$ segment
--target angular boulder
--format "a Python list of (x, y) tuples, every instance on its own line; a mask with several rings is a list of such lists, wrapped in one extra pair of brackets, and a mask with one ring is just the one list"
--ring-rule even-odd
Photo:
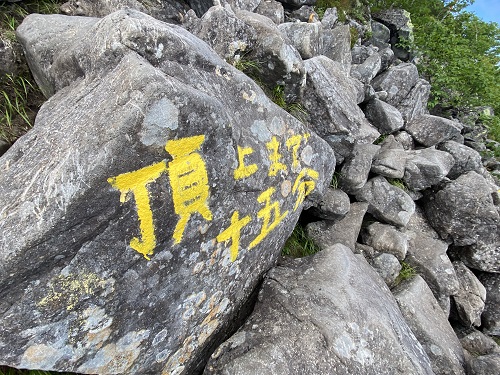
[(397, 106), (397, 107), (401, 114), (405, 123), (407, 123), (421, 116), (428, 114), (427, 104), (430, 94), (431, 86), (428, 82), (423, 79), (419, 79), (415, 85), (408, 94)]
[(405, 259), (408, 249), (408, 235), (399, 231), (392, 226), (375, 222), (375, 223), (369, 225), (363, 235), (363, 239), (364, 243), (372, 247), (377, 251), (381, 253), (386, 253), (394, 255), (399, 261), (403, 261)]
[(418, 71), (415, 65), (410, 63), (403, 63), (399, 65), (390, 67), (388, 70), (378, 76), (372, 81), (372, 85), (376, 91), (384, 91), (388, 94), (385, 101), (391, 105), (396, 106), (406, 97), (417, 82), (419, 78), (418, 75)]
[(258, 302), (251, 316), (238, 332), (215, 350), (203, 374), (314, 374), (323, 375), (335, 373), (356, 374), (387, 374), (392, 373), (417, 374), (433, 374), (428, 358), (405, 323), (388, 288), (362, 257), (356, 256), (345, 246), (338, 244), (311, 257), (299, 259), (272, 269), (265, 280)]
[(381, 59), (379, 55), (375, 53), (367, 58), (364, 62), (358, 65), (352, 65), (350, 72), (350, 75), (354, 78), (358, 79), (361, 82), (365, 84), (369, 84), (373, 78), (377, 75), (381, 68)]
[(454, 141), (447, 141), (437, 146), (437, 148), (450, 154), (454, 158), (455, 162), (448, 174), (448, 177), (453, 179), (458, 177), (463, 174), (470, 171), (475, 171), (479, 173), (482, 166), (481, 156), (476, 150)]
[(380, 144), (381, 148), (379, 152), (374, 156), (371, 168), (371, 171), (382, 176), (395, 179), (400, 179), (404, 177), (405, 169), (409, 155), (404, 149), (402, 145), (397, 141), (393, 135), (390, 135)]
[(344, 75), (339, 64), (324, 56), (318, 56), (304, 61), (305, 68), (307, 73), (306, 87), (304, 91), (302, 103), (308, 114), (308, 125), (319, 135), (325, 137), (331, 135), (347, 135), (362, 143), (372, 143), (380, 134), (367, 120), (357, 104), (357, 92), (352, 80)]
[(274, 23), (278, 25), (284, 22), (285, 15), (284, 14), (284, 9), (282, 3), (275, 0), (262, 0), (259, 4), (254, 10), (254, 12), (262, 15), (267, 17), (273, 21)]
[(405, 130), (411, 134), (416, 141), (427, 147), (433, 146), (444, 141), (452, 140), (460, 136), (460, 133), (463, 126), (459, 123), (445, 118), (431, 115), (424, 115), (414, 118), (405, 125)]
[(339, 180), (338, 182), (340, 187), (346, 192), (352, 194), (354, 193), (364, 186), (368, 179), (372, 163), (372, 160), (379, 150), (380, 146), (372, 144), (356, 144), (351, 154), (345, 161), (340, 172)]
[[(94, 374), (137, 373), (195, 373), (211, 346), (225, 334), (262, 276), (275, 262), (303, 207), (316, 203), (331, 181), (333, 152), (326, 143), (270, 101), (253, 81), (218, 57), (208, 45), (180, 27), (163, 23), (139, 12), (129, 10), (113, 13), (73, 36), (77, 42), (64, 49), (55, 48), (52, 67), (38, 66), (39, 73), (54, 78), (54, 87), (62, 87), (39, 111), (35, 127), (0, 158), (0, 327), (0, 365)], [(72, 17), (29, 15), (18, 29), (24, 47), (32, 56), (46, 51), (36, 49), (38, 38), (62, 38), (47, 30), (55, 24), (71, 24)]]
[(317, 22), (313, 23), (303, 22), (288, 22), (280, 25), (278, 27), (281, 32), (289, 38), (293, 45), (299, 52), (303, 60), (319, 55), (323, 47), (323, 32), (321, 23)]
[(449, 153), (431, 148), (427, 148), (423, 149), (410, 151), (407, 153), (405, 170), (403, 179), (407, 187), (412, 190), (417, 191), (423, 190), (437, 184), (445, 178), (453, 166), (455, 162), (454, 158)]
[(486, 290), (486, 297), (485, 308), (482, 315), (482, 329), (484, 333), (496, 336), (500, 336), (500, 273), (482, 273), (477, 277)]
[(343, 219), (349, 211), (350, 207), (350, 200), (348, 195), (342, 190), (329, 187), (321, 199), (316, 206), (311, 207), (309, 210), (313, 215), (322, 219), (331, 220), (337, 221)]
[(369, 180), (356, 194), (356, 200), (369, 203), (368, 211), (378, 219), (389, 224), (395, 225), (399, 227), (405, 227), (415, 210), (415, 204), (409, 195), (399, 188), (390, 184), (383, 176), (378, 176)]
[(453, 239), (455, 246), (465, 246), (481, 242), (485, 244), (495, 244), (498, 239), (500, 217), (493, 203), (490, 185), (483, 177), (475, 172), (471, 171), (448, 183), (440, 190), (430, 196), (424, 204), (426, 215), (430, 223), (443, 239)]
[(378, 99), (374, 98), (368, 102), (365, 108), (364, 112), (368, 120), (378, 129), (381, 134), (389, 134), (394, 132), (402, 128), (404, 124), (403, 118), (398, 110), (394, 107), (389, 104), (382, 101)]
[(448, 321), (446, 316), (441, 310), (431, 291), (422, 278), (418, 275), (410, 279), (405, 281), (393, 290), (394, 295), (398, 303), (402, 313), (411, 329), (421, 344), (431, 360), (433, 372), (437, 374), (450, 375), (466, 374), (464, 368), (465, 363), (463, 350), (458, 339)]
[(350, 72), (352, 60), (351, 51), (351, 37), (349, 25), (339, 25), (331, 29), (325, 26), (323, 36), (323, 55), (339, 63), (343, 74), (347, 76)]

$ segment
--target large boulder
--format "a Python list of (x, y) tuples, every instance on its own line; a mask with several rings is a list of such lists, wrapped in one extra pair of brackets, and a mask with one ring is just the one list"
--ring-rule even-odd
[(304, 61), (307, 77), (302, 103), (308, 114), (308, 125), (321, 136), (325, 137), (331, 135), (347, 135), (362, 143), (372, 143), (380, 134), (367, 120), (357, 104), (357, 92), (354, 85), (353, 80), (344, 75), (339, 64), (324, 56), (318, 56)]
[(423, 79), (419, 79), (415, 85), (410, 91), (406, 97), (397, 105), (397, 107), (406, 123), (411, 121), (414, 119), (429, 113), (428, 112), (427, 105), (430, 94), (431, 86), (428, 82)]
[(449, 153), (431, 148), (427, 148), (423, 149), (410, 151), (407, 153), (405, 170), (404, 175), (404, 181), (407, 187), (416, 191), (423, 190), (437, 184), (445, 178), (453, 166), (455, 162), (454, 158)]
[(416, 141), (427, 147), (433, 146), (444, 141), (455, 139), (460, 136), (460, 132), (463, 127), (460, 123), (441, 117), (430, 115), (423, 115), (418, 117), (417, 117), (410, 121), (405, 126), (405, 130), (409, 132)]
[(390, 184), (383, 176), (378, 176), (369, 180), (356, 194), (356, 200), (369, 203), (368, 212), (383, 222), (400, 227), (406, 226), (415, 210), (415, 204), (409, 195), (399, 188)]
[(381, 253), (386, 253), (394, 255), (399, 261), (403, 261), (405, 259), (408, 249), (408, 238), (407, 234), (403, 233), (392, 226), (376, 222), (369, 225), (363, 235), (363, 239), (364, 243), (372, 247), (377, 251)]
[(464, 366), (465, 364), (463, 350), (459, 341), (448, 321), (446, 316), (440, 309), (438, 304), (431, 291), (422, 278), (418, 275), (413, 278), (402, 283), (393, 291), (394, 295), (407, 322), (413, 332), (427, 353), (431, 361), (433, 370), (435, 374), (452, 375), (465, 374)]
[(496, 273), (481, 273), (479, 276), (479, 280), (486, 290), (486, 295), (485, 308), (482, 315), (482, 328), (485, 333), (496, 336), (500, 336), (500, 274)]
[(289, 22), (279, 25), (280, 31), (290, 39), (293, 45), (299, 52), (303, 59), (307, 59), (319, 55), (323, 46), (323, 32), (321, 23), (317, 22), (312, 23), (304, 22)]
[(356, 256), (345, 246), (338, 244), (311, 257), (299, 259), (272, 269), (265, 280), (258, 302), (251, 316), (238, 332), (215, 350), (203, 374), (288, 374), (292, 375), (313, 374), (390, 374), (399, 373), (420, 375), (433, 373), (428, 358), (406, 324), (388, 288), (362, 257)]
[(448, 177), (453, 179), (458, 177), (463, 174), (470, 171), (475, 171), (479, 173), (482, 166), (481, 155), (475, 150), (469, 147), (454, 141), (446, 141), (438, 146), (437, 148), (448, 153), (453, 157), (455, 162), (448, 174)]
[[(0, 365), (93, 374), (140, 373), (195, 373), (210, 349), (228, 330), (263, 275), (274, 264), (303, 207), (317, 202), (331, 181), (333, 153), (327, 143), (307, 130), (300, 122), (272, 103), (254, 82), (220, 58), (205, 43), (182, 28), (161, 22), (132, 10), (113, 13), (73, 36), (77, 42), (64, 49), (54, 48), (51, 68), (37, 67), (46, 79), (51, 73), (55, 87), (61, 87), (41, 109), (33, 129), (0, 158), (0, 332)], [(64, 16), (30, 15), (18, 29), (24, 48), (33, 56), (47, 52), (37, 47), (41, 38), (49, 50), (48, 34), (58, 46), (61, 36), (47, 30), (82, 21)]]
[(339, 180), (338, 182), (340, 187), (346, 192), (350, 194), (354, 193), (364, 186), (368, 179), (372, 163), (372, 160), (379, 150), (380, 146), (372, 144), (358, 144), (355, 145), (351, 154), (345, 161), (340, 172)]
[(352, 65), (350, 72), (350, 75), (365, 84), (369, 84), (373, 78), (377, 75), (381, 68), (381, 58), (379, 54), (375, 53), (367, 58), (364, 62), (358, 65)]
[(368, 120), (383, 134), (389, 134), (394, 132), (402, 128), (404, 124), (403, 118), (398, 110), (394, 107), (389, 104), (382, 101), (378, 99), (374, 98), (368, 102), (365, 108), (364, 112)]
[(372, 85), (376, 91), (383, 91), (387, 92), (387, 97), (385, 101), (393, 106), (397, 106), (407, 96), (418, 81), (418, 71), (415, 65), (410, 63), (404, 63), (399, 65), (393, 66), (383, 73), (379, 75), (372, 81)]
[(475, 172), (471, 171), (448, 183), (440, 190), (429, 197), (424, 206), (429, 222), (444, 240), (451, 239), (456, 246), (471, 245), (480, 242), (487, 244), (494, 244), (498, 241), (500, 218), (492, 199), (490, 185), (483, 177)]
[(351, 51), (351, 37), (349, 25), (339, 25), (331, 29), (324, 27), (323, 38), (323, 55), (339, 63), (343, 74), (347, 76), (350, 72), (352, 60)]

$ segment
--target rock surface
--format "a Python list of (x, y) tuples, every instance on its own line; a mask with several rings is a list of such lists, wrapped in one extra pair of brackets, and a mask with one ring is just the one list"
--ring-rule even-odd
[[(254, 311), (243, 327), (214, 352), (205, 370), (205, 374), (325, 374), (338, 373), (361, 374), (365, 373), (388, 374), (398, 373), (413, 374), (432, 374), (428, 359), (421, 347), (404, 322), (391, 294), (383, 282), (364, 260), (353, 255), (349, 249), (341, 245), (336, 245), (311, 257), (300, 259), (274, 268), (267, 276)], [(364, 298), (353, 297), (361, 292)]]
[[(280, 108), (274, 105), (254, 82), (218, 57), (206, 44), (182, 28), (158, 21), (135, 10), (119, 11), (99, 20), (35, 15), (27, 17), (18, 32), (40, 75), (56, 92), (38, 114), (36, 126), (0, 159), (1, 180), (0, 191), (0, 326), (0, 356), (2, 363), (17, 367), (99, 374), (124, 373), (192, 373), (202, 363), (211, 344), (228, 329), (264, 272), (273, 265), (303, 206), (317, 201), (331, 181), (333, 153), (327, 144)], [(47, 22), (63, 26), (77, 43), (64, 45), (65, 33), (47, 32)], [(46, 67), (43, 54), (50, 49), (50, 39), (54, 37), (53, 64)], [(47, 49), (38, 49), (38, 40), (43, 40)]]

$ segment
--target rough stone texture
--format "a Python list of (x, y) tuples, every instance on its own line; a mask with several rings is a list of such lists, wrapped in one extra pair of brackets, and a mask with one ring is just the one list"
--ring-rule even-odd
[(394, 255), (386, 253), (382, 253), (374, 257), (369, 261), (371, 266), (375, 269), (380, 276), (389, 287), (393, 286), (400, 272), (402, 267), (399, 261)]
[[(17, 30), (17, 37), (23, 48), (29, 66), (34, 78), (40, 89), (46, 98), (50, 97), (57, 91), (73, 82), (81, 77), (82, 73), (69, 71), (65, 72), (61, 67), (65, 52), (73, 46), (82, 42), (78, 39), (78, 35), (83, 35), (91, 30), (100, 19), (87, 17), (67, 17), (59, 15), (48, 15), (42, 18), (32, 17), (30, 23), (25, 23), (21, 28)], [(47, 31), (40, 35), (40, 30), (43, 26)], [(25, 47), (28, 41), (33, 44), (28, 48)], [(45, 26), (50, 23), (50, 28)]]
[(381, 68), (381, 57), (377, 54), (373, 54), (367, 58), (364, 62), (358, 65), (352, 65), (350, 72), (350, 75), (365, 84), (369, 84), (376, 75), (377, 75)]
[(406, 124), (407, 123), (421, 116), (428, 114), (427, 105), (430, 93), (431, 85), (427, 81), (423, 79), (419, 79), (415, 85), (408, 94), (397, 106)]
[[(160, 20), (167, 22), (177, 22), (181, 21), (182, 15), (190, 8), (194, 9), (199, 16), (203, 15), (213, 4), (211, 0), (189, 0), (185, 2), (174, 0), (161, 1), (139, 0), (70, 0), (59, 7), (64, 14), (74, 16), (103, 17), (122, 9), (134, 9), (150, 15)], [(189, 4), (189, 8), (186, 4)]]
[(278, 27), (281, 32), (289, 38), (293, 45), (299, 52), (303, 60), (319, 55), (323, 45), (323, 32), (321, 23), (317, 22), (313, 23), (301, 22), (296, 22), (292, 23), (288, 22), (280, 25)]
[(339, 25), (332, 29), (325, 27), (323, 35), (323, 55), (339, 63), (344, 75), (348, 75), (350, 71), (352, 61), (351, 50), (351, 39), (349, 25)]
[(492, 243), (484, 243), (481, 238), (477, 243), (471, 245), (460, 247), (453, 247), (452, 251), (454, 255), (465, 263), (470, 268), (487, 272), (495, 272), (500, 273), (500, 240), (497, 232), (497, 239)]
[(337, 222), (325, 221), (319, 221), (308, 224), (306, 228), (307, 233), (318, 246), (323, 250), (338, 243), (342, 244), (355, 252), (356, 244), (361, 228), (368, 206), (366, 203), (355, 202), (351, 204), (348, 214), (341, 220)]
[(362, 236), (364, 243), (372, 247), (378, 252), (391, 254), (395, 256), (399, 261), (403, 261), (405, 259), (408, 249), (408, 237), (406, 234), (399, 231), (392, 226), (375, 222), (368, 226)]
[(415, 146), (413, 138), (409, 133), (403, 130), (401, 131), (397, 132), (394, 134), (395, 140), (399, 142), (398, 143), (402, 145), (405, 150), (411, 150), (415, 148)]
[(334, 151), (336, 164), (341, 165), (345, 160), (353, 151), (354, 147), (357, 142), (355, 138), (348, 134), (335, 134), (331, 135), (323, 136), (323, 137)]
[[(231, 7), (235, 12), (241, 10), (245, 11), (254, 12), (256, 8), (257, 8), (261, 1), (262, 0), (224, 0), (228, 3), (229, 3)], [(213, 0), (187, 0), (190, 4), (193, 9), (192, 3), (195, 2), (200, 2), (202, 3), (209, 2), (213, 3), (209, 6), (217, 4), (217, 2)], [(223, 4), (223, 2), (220, 3)]]
[(496, 353), (492, 354), (476, 357), (478, 358), (472, 358), (468, 366), (468, 374), (473, 375), (492, 375), (500, 373), (500, 353)]
[(458, 291), (452, 296), (458, 313), (458, 317), (462, 324), (466, 326), (471, 326), (473, 325), (479, 327), (481, 324), (481, 315), (484, 309), (484, 305), (486, 297), (486, 290), (474, 274), (460, 261), (454, 261), (453, 266), (455, 269), (459, 284)]
[(391, 65), (393, 63), (395, 56), (394, 58), (394, 53), (390, 47), (388, 47), (379, 51), (379, 54), (381, 58), (381, 67), (380, 72), (386, 71)]
[(308, 124), (319, 136), (340, 135), (346, 135), (362, 143), (372, 143), (379, 135), (375, 128), (367, 121), (363, 113), (357, 104), (357, 93), (350, 79), (343, 74), (338, 64), (324, 56), (317, 56), (304, 62), (307, 73), (306, 88), (304, 92), (302, 103), (308, 114)]
[(299, 8), (294, 10), (293, 10), (290, 14), (288, 9), (287, 13), (286, 18), (288, 22), (298, 22), (296, 21), (305, 22), (317, 22), (315, 21), (319, 19), (319, 17), (315, 11), (313, 6), (305, 5), (304, 5)]
[(470, 353), (474, 353), (476, 355), (486, 355), (494, 353), (500, 353), (500, 347), (492, 338), (473, 328), (466, 328), (461, 330), (456, 330), (457, 335), (463, 348)]
[(259, 4), (255, 9), (254, 12), (262, 15), (267, 17), (273, 21), (274, 23), (278, 25), (284, 22), (284, 10), (283, 5), (279, 2), (275, 0), (261, 0)]
[(390, 43), (395, 53), (396, 57), (402, 60), (407, 60), (410, 58), (410, 54), (409, 50), (400, 46), (400, 43), (405, 40), (412, 42), (413, 40), (413, 26), (410, 17), (410, 13), (402, 9), (391, 9), (393, 8), (384, 10), (372, 15), (374, 19), (383, 23), (390, 29), (391, 33)]
[(455, 162), (448, 174), (448, 178), (454, 179), (465, 173), (470, 171), (474, 171), (479, 172), (480, 168), (482, 167), (481, 156), (478, 152), (469, 147), (454, 141), (447, 141), (437, 146), (437, 148), (450, 154), (454, 158)]
[(203, 40), (215, 50), (219, 56), (231, 62), (235, 60), (235, 57), (243, 55), (253, 48), (257, 40), (257, 33), (254, 28), (248, 25), (236, 16), (229, 6), (224, 7), (219, 5), (210, 8), (199, 20), (194, 27), (190, 27), (188, 30), (198, 37)]
[(237, 17), (253, 28), (257, 34), (257, 41), (246, 57), (251, 60), (257, 61), (262, 64), (262, 74), (261, 79), (271, 90), (277, 85), (284, 85), (284, 92), (287, 102), (296, 102), (300, 96), (305, 83), (305, 72), (303, 63), (299, 53), (287, 38), (280, 32), (276, 24), (266, 17), (258, 14), (245, 11), (236, 11)]
[(443, 296), (448, 296), (457, 294), (459, 287), (459, 282), (454, 268), (446, 252), (448, 247), (446, 243), (442, 241), (428, 237), (421, 233), (417, 233), (410, 231), (405, 231), (409, 238), (408, 251), (406, 262), (413, 266), (424, 279), (438, 300)]
[(423, 115), (408, 122), (405, 126), (405, 130), (411, 134), (416, 141), (427, 147), (433, 146), (444, 141), (451, 140), (459, 136), (462, 128), (461, 124), (457, 122), (441, 117), (430, 115)]
[(378, 76), (372, 81), (372, 85), (376, 91), (386, 91), (388, 95), (385, 101), (390, 104), (397, 107), (398, 104), (408, 95), (419, 79), (417, 69), (415, 65), (408, 63), (404, 63), (399, 65), (390, 67), (388, 70)]
[(356, 144), (351, 154), (345, 161), (340, 172), (339, 183), (339, 187), (346, 192), (351, 194), (355, 193), (364, 186), (368, 179), (368, 177), (371, 167), (373, 158), (380, 148), (380, 146), (371, 144)]
[(482, 331), (485, 333), (496, 336), (500, 336), (500, 274), (496, 273), (481, 273), (478, 277), (481, 283), (486, 288), (486, 297), (485, 308), (482, 315)]
[(471, 171), (448, 183), (440, 190), (428, 198), (424, 205), (426, 215), (430, 223), (443, 239), (452, 239), (456, 246), (470, 245), (479, 242), (490, 244), (497, 242), (500, 222), (500, 217), (494, 205), (490, 192), (491, 188), (485, 179), (475, 172)]
[(317, 217), (328, 220), (340, 220), (344, 218), (349, 211), (350, 207), (350, 200), (348, 195), (340, 189), (336, 189), (329, 187), (325, 193), (316, 206), (310, 208), (311, 213)]
[[(263, 274), (274, 264), (303, 207), (316, 203), (331, 181), (333, 153), (328, 145), (291, 116), (271, 102), (253, 81), (225, 62), (202, 41), (180, 27), (163, 23), (136, 11), (119, 11), (96, 22), (92, 27), (74, 35), (75, 44), (63, 50), (53, 47), (54, 64), (47, 70), (40, 66), (37, 71), (54, 76), (54, 87), (63, 87), (40, 109), (35, 126), (0, 158), (0, 365), (95, 374), (128, 373), (132, 374), (193, 373), (222, 331), (224, 335)], [(57, 46), (65, 36), (47, 30), (83, 20), (59, 16), (29, 15), (17, 30), (31, 57), (47, 50), (37, 50), (39, 37), (50, 47), (49, 35)]]
[(327, 8), (324, 13), (323, 17), (321, 20), (322, 25), (324, 29), (333, 29), (336, 25), (338, 18), (338, 12), (335, 6), (331, 8)]
[(325, 374), (433, 374), (428, 358), (405, 323), (388, 288), (362, 257), (356, 256), (346, 247), (338, 244), (311, 257), (299, 259), (271, 270), (268, 274), (253, 313), (243, 327), (227, 341), (215, 350), (205, 370), (205, 374)]
[(369, 57), (377, 53), (377, 49), (372, 46), (365, 46), (363, 45), (359, 46), (355, 45), (351, 50), (352, 63), (355, 64), (361, 64)]
[(452, 375), (465, 374), (464, 367), (464, 357), (463, 350), (458, 339), (448, 321), (446, 316), (442, 311), (428, 286), (426, 284), (423, 278), (417, 275), (411, 279), (404, 281), (392, 291), (398, 303), (402, 313), (411, 329), (421, 344), (431, 360), (433, 372), (437, 374)]
[(454, 164), (455, 163), (454, 159), (449, 153), (431, 148), (409, 151), (408, 152), (404, 176), (404, 181), (407, 187), (412, 190), (417, 191), (423, 190), (437, 184), (445, 178)]
[(388, 183), (386, 179), (380, 175), (369, 180), (360, 191), (356, 192), (356, 200), (369, 203), (368, 212), (380, 220), (384, 222), (398, 226), (403, 227), (407, 224), (411, 216), (415, 210), (415, 204), (409, 195), (400, 189)]
[(0, 75), (10, 74), (14, 74), (18, 71), (19, 65), (19, 59), (22, 53), (19, 47), (19, 44), (14, 42), (7, 37), (0, 35)]
[(390, 31), (388, 27), (381, 23), (376, 21), (372, 21), (371, 23), (372, 35), (371, 40), (372, 44), (380, 48), (386, 48), (389, 46), (390, 38)]
[(390, 135), (380, 144), (381, 148), (379, 152), (374, 156), (372, 164), (371, 171), (377, 174), (385, 177), (399, 179), (403, 178), (407, 161), (408, 154), (400, 143), (395, 139), (393, 135)]
[(368, 102), (365, 108), (364, 112), (368, 120), (378, 129), (381, 134), (389, 134), (394, 132), (402, 128), (404, 124), (403, 118), (397, 109), (389, 104), (382, 101), (378, 99), (374, 98)]
[(414, 213), (411, 217), (405, 229), (409, 231), (413, 231), (415, 233), (421, 234), (434, 239), (440, 239), (439, 235), (429, 223), (425, 215), (424, 211), (420, 205), (417, 205)]

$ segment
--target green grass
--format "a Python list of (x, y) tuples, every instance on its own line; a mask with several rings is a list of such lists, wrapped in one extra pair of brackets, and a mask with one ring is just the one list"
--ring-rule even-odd
[(416, 271), (412, 266), (407, 263), (403, 261), (401, 264), (402, 268), (400, 272), (395, 281), (395, 285), (397, 285), (403, 281), (411, 278), (417, 275)]
[(400, 179), (388, 179), (388, 182), (392, 185), (399, 188), (400, 189), (406, 192), (409, 192), (409, 188), (405, 185), (404, 181)]
[(300, 121), (304, 123), (308, 116), (308, 114), (304, 107), (299, 103), (287, 103), (285, 99), (284, 89), (284, 85), (276, 85), (269, 94), (269, 89), (264, 88), (264, 90), (274, 103), (289, 113)]
[(304, 227), (298, 223), (293, 231), (291, 235), (286, 242), (282, 250), (282, 255), (296, 258), (308, 256), (317, 253), (320, 249), (312, 240), (307, 234)]
[(339, 180), (341, 176), (341, 173), (339, 172), (334, 172), (330, 185), (333, 189), (337, 189), (339, 186)]

